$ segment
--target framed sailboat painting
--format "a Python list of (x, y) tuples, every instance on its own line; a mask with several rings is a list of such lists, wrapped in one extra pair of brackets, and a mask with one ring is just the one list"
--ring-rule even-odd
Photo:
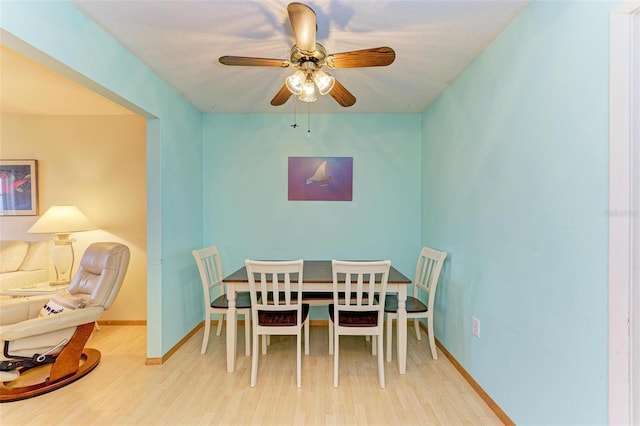
[(352, 201), (353, 157), (288, 157), (288, 200), (341, 201)]

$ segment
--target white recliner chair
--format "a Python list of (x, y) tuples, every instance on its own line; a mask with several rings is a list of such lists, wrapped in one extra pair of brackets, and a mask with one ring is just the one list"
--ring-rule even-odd
[(53, 295), (18, 298), (0, 301), (0, 403), (33, 397), (62, 387), (82, 377), (94, 369), (100, 361), (100, 351), (84, 347), (93, 332), (95, 323), (114, 301), (120, 289), (128, 267), (130, 256), (129, 247), (118, 243), (102, 242), (91, 244), (84, 253), (78, 270), (68, 288)]

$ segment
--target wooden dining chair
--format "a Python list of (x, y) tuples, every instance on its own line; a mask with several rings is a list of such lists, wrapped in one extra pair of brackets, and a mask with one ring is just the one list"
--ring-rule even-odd
[[(427, 320), (427, 330), (432, 358), (438, 360), (433, 325), (433, 316), (435, 296), (441, 270), (448, 253), (423, 246), (418, 259), (414, 279), (413, 296), (408, 296), (406, 302), (407, 319), (413, 319), (417, 339), (422, 340), (418, 321), (422, 318)], [(385, 302), (386, 324), (386, 356), (389, 363), (392, 359), (392, 327), (393, 319), (397, 320), (398, 300), (396, 295), (388, 295)]]
[[(225, 316), (228, 310), (228, 300), (226, 290), (226, 286), (222, 280), (224, 277), (220, 259), (219, 250), (214, 246), (191, 251), (194, 257), (198, 268), (202, 284), (204, 305), (204, 320), (205, 328), (201, 350), (201, 354), (205, 354), (207, 347), (210, 331), (211, 315), (218, 314), (218, 325), (216, 335), (220, 336)], [(245, 355), (250, 356), (250, 342), (251, 304), (249, 292), (238, 292), (236, 298), (236, 303), (237, 313), (244, 316), (245, 332)]]
[[(305, 346), (305, 354), (309, 354), (309, 304), (303, 303), (302, 293), (303, 287), (303, 260), (287, 261), (258, 261), (246, 259), (245, 263), (249, 284), (252, 309), (253, 327), (253, 344), (251, 378), (251, 387), (255, 387), (257, 380), (259, 336), (284, 335), (295, 335), (297, 339), (297, 372), (296, 379), (297, 387), (301, 387), (301, 344), (302, 330), (304, 326)], [(263, 354), (267, 353), (265, 340), (263, 337)]]
[[(333, 291), (334, 301), (329, 307), (329, 324), (331, 336), (329, 345), (334, 354), (334, 387), (338, 388), (339, 358), (339, 335), (372, 336), (372, 345), (377, 346), (373, 352), (377, 353), (379, 382), (381, 388), (385, 388), (383, 342), (384, 306), (389, 272), (391, 264), (390, 260), (369, 262), (356, 262), (332, 260)], [(344, 288), (340, 289), (343, 284)]]

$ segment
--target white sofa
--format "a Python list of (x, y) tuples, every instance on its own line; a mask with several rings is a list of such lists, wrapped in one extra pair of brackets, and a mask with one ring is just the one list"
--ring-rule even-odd
[(43, 282), (49, 281), (50, 273), (50, 245), (49, 241), (30, 241), (6, 240), (0, 242), (0, 290), (4, 290), (32, 285)]

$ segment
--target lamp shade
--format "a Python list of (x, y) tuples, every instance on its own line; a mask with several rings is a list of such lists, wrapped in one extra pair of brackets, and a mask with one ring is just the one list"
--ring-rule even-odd
[(75, 206), (51, 206), (32, 226), (27, 232), (30, 233), (44, 233), (67, 234), (75, 232), (86, 231), (97, 229), (95, 225)]
[(302, 86), (302, 90), (299, 96), (299, 99), (304, 102), (313, 102), (317, 100), (315, 92), (315, 87), (312, 80), (308, 79)]
[(331, 75), (320, 70), (316, 70), (314, 73), (314, 81), (321, 95), (325, 95), (330, 92), (333, 88), (335, 83), (335, 79)]
[(285, 79), (286, 85), (290, 92), (295, 95), (299, 95), (302, 91), (302, 86), (306, 79), (306, 74), (303, 70), (298, 70), (293, 74)]

